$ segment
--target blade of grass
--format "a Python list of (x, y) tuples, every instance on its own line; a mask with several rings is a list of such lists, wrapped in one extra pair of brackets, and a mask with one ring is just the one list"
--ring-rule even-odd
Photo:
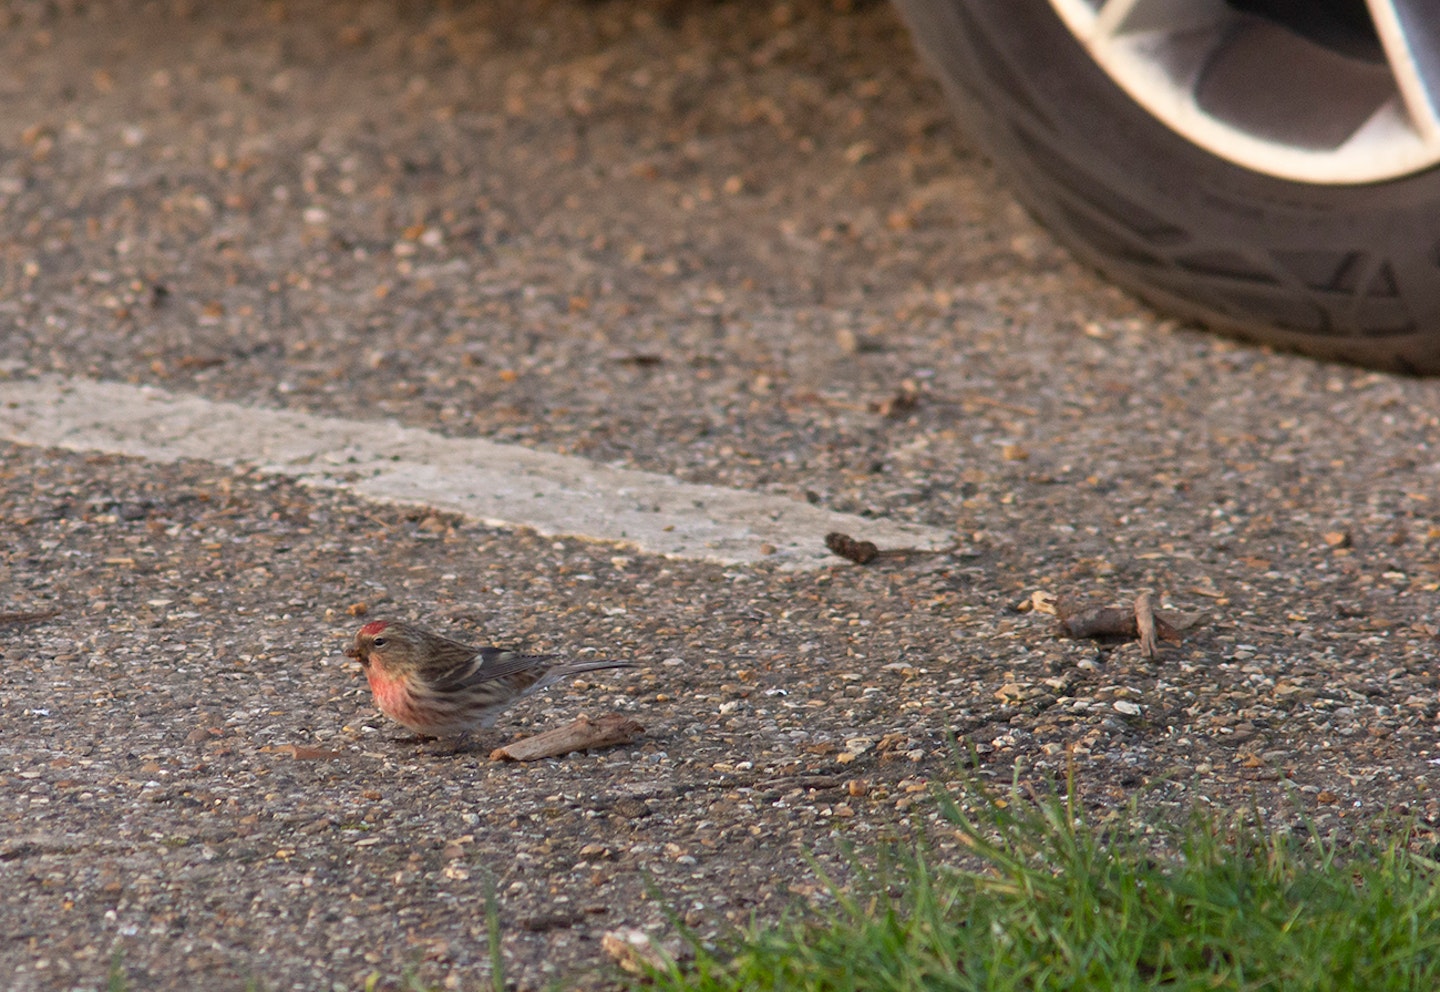
[(1031, 992), (1062, 990), (1199, 992), (1211, 989), (1300, 989), (1321, 992), (1431, 992), (1440, 986), (1440, 887), (1434, 862), (1411, 855), (1392, 830), (1389, 841), (1345, 846), (1321, 839), (1314, 830), (1267, 829), (1254, 811), (1225, 818), (1193, 816), (1177, 828), (1145, 821), (1136, 807), (1097, 826), (1085, 819), (1072, 779), (1064, 797), (993, 793), (972, 782), (938, 798), (939, 809), (964, 846), (960, 855), (945, 854), (923, 837), (912, 846), (896, 844), (848, 854), (851, 878), (844, 887), (817, 869), (830, 898), (821, 905), (796, 906), (777, 922), (753, 925), (716, 952), (697, 946), (694, 964), (655, 979), (655, 988), (689, 992), (740, 990)]

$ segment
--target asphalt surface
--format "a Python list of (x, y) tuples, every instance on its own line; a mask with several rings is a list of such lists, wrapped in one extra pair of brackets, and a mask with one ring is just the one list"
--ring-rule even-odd
[[(628, 926), (669, 938), (675, 913), (704, 936), (818, 893), (814, 864), (844, 875), (839, 843), (908, 836), (934, 818), (927, 791), (958, 777), (946, 733), (958, 733), (988, 778), (1048, 784), (1071, 768), (1093, 809), (1243, 807), (1341, 832), (1388, 812), (1436, 825), (1440, 519), (1435, 444), (1440, 384), (1359, 371), (1229, 343), (1159, 317), (1078, 267), (1007, 196), (1003, 182), (957, 131), (888, 6), (817, 3), (7, 3), (0, 40), (0, 383), (53, 375), (159, 386), (179, 394), (501, 442), (951, 532), (955, 550), (804, 570), (662, 558), (617, 545), (494, 528), (462, 515), (391, 505), (201, 458), (168, 463), (10, 444), (0, 455), (0, 967), (16, 989), (100, 989), (118, 972), (136, 989), (480, 987), (488, 974), (486, 895), (493, 885), (508, 977), (517, 988), (608, 986), (601, 935)], [(407, 743), (377, 715), (343, 647), (364, 616), (408, 618), (465, 639), (628, 658), (641, 667), (555, 688), (501, 720), (497, 743), (592, 713), (621, 712), (648, 728), (635, 744), (521, 766)], [(1056, 636), (1054, 618), (1014, 609), (1039, 589), (1075, 604), (1127, 604), (1143, 591), (1195, 622), (1157, 655)]]

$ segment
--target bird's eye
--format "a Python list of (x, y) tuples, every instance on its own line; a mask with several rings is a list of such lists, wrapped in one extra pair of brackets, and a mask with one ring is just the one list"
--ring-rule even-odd
[(377, 647), (382, 646), (386, 644), (387, 640), (384, 636), (380, 637), (373, 638), (372, 644)]

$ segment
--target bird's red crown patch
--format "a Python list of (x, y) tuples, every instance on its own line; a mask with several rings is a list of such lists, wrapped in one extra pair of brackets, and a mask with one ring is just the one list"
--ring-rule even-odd
[(388, 625), (388, 621), (373, 621), (365, 624), (359, 631), (359, 634), (373, 636), (382, 632)]

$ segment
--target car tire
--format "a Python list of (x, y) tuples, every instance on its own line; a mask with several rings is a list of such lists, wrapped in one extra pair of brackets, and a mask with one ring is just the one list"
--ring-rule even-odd
[(1048, 0), (896, 0), (919, 48), (934, 67), (970, 133), (1028, 208), (1080, 257), (1159, 308), (1237, 337), (1321, 357), (1416, 373), (1440, 373), (1440, 169), (1432, 165), (1379, 181), (1341, 183), (1310, 181), (1258, 172), (1196, 143), (1148, 111), (1105, 71)]

